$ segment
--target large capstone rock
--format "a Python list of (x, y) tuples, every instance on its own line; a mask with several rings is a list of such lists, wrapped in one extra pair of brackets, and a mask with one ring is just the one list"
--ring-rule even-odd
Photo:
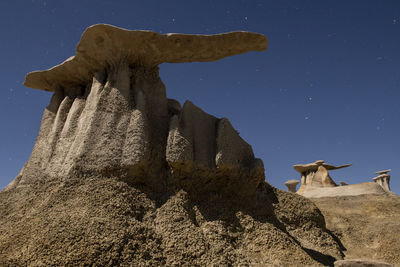
[(76, 55), (69, 58), (61, 64), (48, 70), (29, 73), (26, 77), (24, 84), (29, 87), (49, 91), (55, 91), (57, 87), (79, 84), (86, 84), (90, 82), (94, 74), (110, 64), (114, 64), (122, 59), (134, 64), (145, 66), (151, 69), (162, 63), (206, 62), (219, 60), (225, 57), (245, 53), (251, 51), (264, 51), (267, 47), (268, 42), (266, 37), (261, 34), (240, 31), (211, 35), (178, 34), (174, 33), (162, 34), (150, 31), (122, 29), (111, 25), (97, 24), (86, 29), (76, 49)]

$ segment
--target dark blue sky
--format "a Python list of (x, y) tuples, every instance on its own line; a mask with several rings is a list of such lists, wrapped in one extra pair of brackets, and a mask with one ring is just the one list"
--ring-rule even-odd
[(253, 31), (265, 34), (270, 42), (267, 52), (253, 52), (208, 63), (160, 64), (160, 72), (167, 89), (168, 97), (177, 99), (182, 103), (188, 98), (205, 111), (218, 117), (227, 117), (245, 140), (252, 145), (256, 156), (263, 159), (266, 171), (266, 179), (273, 185), (283, 189), (285, 180), (300, 178), (291, 165), (323, 159), (332, 164), (354, 163), (352, 167), (332, 172), (331, 176), (338, 182), (356, 183), (370, 181), (375, 171), (392, 168), (391, 189), (400, 195), (400, 1), (394, 0), (278, 1), (104, 1), (10, 1), (0, 1), (0, 70), (1, 76), (0, 105), (0, 120), (2, 127), (0, 133), (0, 189), (10, 182), (28, 159), (38, 132), (42, 113), (49, 101), (51, 93), (24, 87), (22, 83), (27, 72), (53, 67), (75, 53), (75, 47), (85, 29), (92, 24), (105, 23), (129, 29), (143, 29), (166, 33), (170, 32), (208, 34), (239, 30)]

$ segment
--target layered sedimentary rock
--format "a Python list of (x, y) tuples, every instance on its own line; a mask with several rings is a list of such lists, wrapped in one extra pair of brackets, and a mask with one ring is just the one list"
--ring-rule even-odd
[(161, 35), (150, 32), (122, 30), (108, 25), (95, 25), (85, 32), (77, 48), (76, 56), (49, 70), (28, 74), (25, 82), (27, 86), (54, 92), (49, 106), (45, 109), (39, 134), (30, 158), (17, 178), (0, 193), (0, 265), (31, 266), (77, 265), (124, 266), (209, 266), (260, 265), (294, 266), (329, 265), (343, 256), (338, 239), (326, 229), (324, 218), (314, 204), (303, 197), (275, 189), (266, 183), (262, 161), (255, 158), (251, 146), (244, 141), (225, 118), (220, 119), (206, 113), (187, 100), (182, 107), (176, 100), (167, 99), (164, 85), (159, 77), (157, 64), (164, 62), (210, 61), (251, 50), (262, 50), (266, 48), (266, 38), (258, 34), (239, 32), (213, 36), (173, 35)]

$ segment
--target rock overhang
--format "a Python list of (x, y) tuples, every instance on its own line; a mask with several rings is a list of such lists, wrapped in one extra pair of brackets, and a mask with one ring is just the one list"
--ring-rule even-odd
[(294, 179), (292, 179), (287, 181), (286, 180), (285, 185), (295, 185), (299, 184), (299, 181)]
[(316, 162), (305, 164), (298, 164), (293, 166), (293, 167), (297, 172), (302, 173), (309, 171), (313, 171), (313, 172), (317, 171), (319, 166), (322, 166), (328, 170), (334, 170), (348, 167), (352, 165), (352, 164), (341, 165), (339, 166), (335, 166), (328, 164), (327, 164), (322, 160), (321, 160), (314, 161)]
[(384, 170), (375, 172), (375, 174), (386, 174), (391, 171), (391, 169), (388, 169)]
[(89, 83), (96, 72), (102, 69), (117, 63), (121, 60), (125, 60), (132, 65), (143, 65), (150, 68), (154, 68), (163, 63), (205, 62), (214, 61), (230, 56), (245, 53), (251, 51), (265, 51), (269, 42), (264, 35), (256, 33), (239, 31), (212, 35), (179, 34), (175, 33), (161, 34), (152, 31), (134, 30), (128, 30), (105, 24), (96, 24), (86, 29), (77, 46), (75, 56), (70, 57), (62, 63), (47, 70), (28, 73), (23, 84), (30, 88), (54, 91), (59, 87), (72, 87)]

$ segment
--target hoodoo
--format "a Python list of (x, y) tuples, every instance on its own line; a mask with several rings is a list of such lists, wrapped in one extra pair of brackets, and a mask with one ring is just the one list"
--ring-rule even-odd
[(345, 182), (339, 182), (343, 186), (338, 186), (330, 176), (327, 170), (335, 170), (351, 166), (351, 164), (336, 166), (327, 164), (322, 160), (318, 160), (313, 163), (294, 165), (293, 168), (301, 174), (301, 185), (299, 189), (296, 193), (309, 198), (333, 197), (342, 196), (354, 196), (366, 194), (382, 194), (391, 193), (389, 185), (390, 177), (387, 173), (391, 170), (387, 170), (376, 172), (379, 176), (373, 178), (374, 182), (366, 182), (358, 184), (348, 184)]
[(378, 173), (378, 176), (377, 176), (372, 179), (378, 184), (387, 192), (391, 192), (390, 187), (390, 176), (388, 173), (392, 170), (390, 169), (386, 169), (388, 170), (384, 170), (376, 172), (377, 175)]
[(298, 180), (293, 179), (291, 180), (287, 180), (289, 181), (285, 182), (285, 184), (288, 188), (288, 191), (294, 193), (296, 192), (296, 187), (299, 182)]
[(251, 146), (244, 141), (226, 118), (218, 118), (206, 113), (189, 100), (181, 106), (176, 100), (167, 99), (165, 88), (158, 74), (158, 64), (217, 60), (227, 56), (267, 49), (267, 38), (261, 34), (238, 32), (210, 35), (160, 34), (147, 31), (132, 31), (101, 24), (87, 28), (77, 47), (75, 56), (48, 70), (28, 73), (24, 84), (29, 87), (53, 92), (53, 97), (44, 112), (39, 133), (30, 158), (16, 178), (0, 194), (0, 266), (64, 266), (68, 265), (133, 266), (224, 266), (255, 265), (300, 266), (331, 265), (337, 259), (343, 258), (343, 254), (335, 236), (325, 228), (324, 217), (312, 202), (300, 196), (273, 188), (265, 180), (263, 162), (255, 157)]
[[(165, 176), (165, 162), (170, 166), (170, 174), (174, 177), (197, 173), (208, 184), (209, 177), (231, 172), (232, 183), (249, 190), (254, 190), (264, 178), (262, 162), (254, 157), (251, 147), (240, 138), (227, 119), (218, 119), (205, 113), (189, 101), (181, 108), (179, 103), (167, 99), (164, 85), (159, 77), (157, 65), (164, 62), (173, 62), (214, 61), (221, 58), (254, 50), (258, 51), (265, 50), (267, 46), (267, 40), (264, 35), (246, 32), (234, 32), (208, 36), (200, 35), (168, 34), (164, 35), (148, 31), (130, 31), (103, 24), (90, 27), (85, 31), (77, 47), (75, 56), (48, 70), (29, 73), (26, 77), (24, 84), (29, 87), (55, 92), (43, 116), (41, 129), (31, 157), (20, 177), (5, 189), (28, 185), (33, 178), (30, 173), (39, 171), (52, 177), (73, 175), (78, 176), (96, 173), (101, 174), (118, 172), (119, 176), (134, 182), (152, 181), (156, 184), (162, 183), (160, 176)], [(182, 179), (173, 179), (177, 182)]]

